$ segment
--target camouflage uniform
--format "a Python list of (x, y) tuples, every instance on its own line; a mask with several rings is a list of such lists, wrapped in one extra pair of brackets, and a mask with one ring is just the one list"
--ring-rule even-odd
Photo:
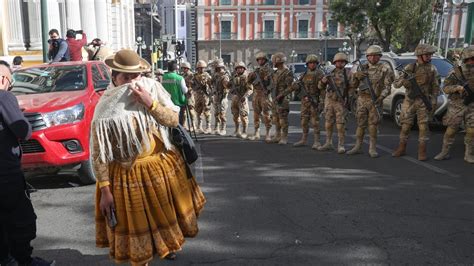
[[(301, 100), (301, 124), (303, 132), (301, 140), (295, 143), (294, 146), (297, 147), (305, 145), (309, 131), (309, 122), (311, 121), (313, 127), (314, 141), (312, 148), (316, 149), (321, 146), (320, 143), (320, 128), (319, 124), (322, 108), (319, 107), (323, 105), (323, 97), (321, 97), (321, 91), (318, 86), (319, 82), (324, 75), (322, 71), (316, 68), (312, 70), (308, 67), (307, 71), (300, 76), (298, 80), (294, 82), (293, 87), (294, 90), (300, 90), (303, 94)], [(317, 55), (311, 54), (306, 57), (306, 64), (313, 63), (317, 65), (319, 62)]]
[[(449, 95), (448, 109), (446, 114), (443, 119), (443, 124), (447, 126), (443, 140), (442, 151), (434, 158), (437, 160), (449, 159), (449, 152), (450, 148), (454, 142), (456, 132), (463, 121), (466, 129), (466, 134), (464, 139), (465, 147), (465, 155), (464, 160), (470, 163), (474, 163), (473, 149), (474, 131), (474, 101), (468, 102), (469, 101), (464, 102), (468, 95), (463, 86), (463, 82), (467, 82), (470, 90), (473, 91), (474, 85), (474, 65), (470, 64), (464, 64), (460, 66), (455, 66), (455, 68), (445, 80), (443, 89), (445, 93)], [(463, 62), (468, 59), (474, 58), (474, 46), (471, 46), (463, 50), (462, 57)]]
[(226, 113), (228, 106), (228, 100), (227, 98), (229, 90), (230, 80), (229, 75), (224, 71), (218, 71), (218, 69), (225, 69), (223, 62), (219, 62), (216, 66), (216, 71), (213, 76), (211, 82), (213, 89), (213, 104), (215, 120), (214, 132), (212, 133), (222, 135), (220, 136), (226, 135)]
[[(232, 99), (231, 105), (231, 109), (235, 126), (235, 130), (234, 135), (241, 138), (246, 139), (247, 137), (248, 120), (249, 110), (248, 98), (252, 93), (252, 85), (247, 82), (248, 73), (245, 71), (241, 74), (237, 73), (237, 68), (244, 68), (246, 71), (246, 67), (243, 62), (239, 62), (235, 68), (235, 73), (231, 81), (231, 88), (230, 93), (233, 94)], [(239, 127), (239, 119), (242, 123), (242, 133), (240, 132)]]
[[(255, 132), (253, 136), (249, 137), (249, 139), (254, 140), (260, 139), (260, 135), (259, 130), (261, 117), (263, 116), (263, 122), (265, 123), (266, 131), (265, 140), (270, 142), (270, 130), (272, 125), (272, 121), (270, 112), (272, 109), (272, 100), (271, 95), (268, 91), (270, 84), (271, 75), (273, 71), (271, 67), (265, 63), (265, 64), (258, 67), (251, 73), (249, 74), (248, 79), (249, 84), (253, 85), (254, 91), (252, 102), (253, 109), (254, 113), (254, 122)], [(262, 58), (266, 60), (265, 53), (258, 53), (256, 57), (257, 60)], [(259, 82), (258, 76), (261, 80)]]
[(276, 132), (275, 136), (271, 139), (270, 143), (277, 143), (281, 145), (287, 144), (288, 140), (288, 119), (290, 104), (290, 95), (292, 90), (293, 74), (291, 70), (287, 68), (285, 64), (286, 60), (286, 56), (282, 53), (277, 53), (272, 56), (272, 62), (278, 69), (273, 73), (272, 78), (273, 89), (276, 96), (273, 102), (272, 117)]
[[(336, 67), (330, 74), (336, 88), (332, 88), (326, 80), (325, 84), (322, 80), (319, 84), (320, 89), (326, 90), (324, 104), (326, 139), (325, 144), (317, 149), (321, 151), (329, 150), (333, 149), (332, 138), (334, 124), (335, 122), (338, 136), (338, 153), (341, 154), (345, 153), (345, 149), (344, 145), (345, 141), (345, 129), (346, 117), (345, 98), (347, 98), (350, 84), (350, 71), (342, 67), (342, 69)], [(347, 62), (347, 57), (345, 53), (338, 53), (334, 56), (333, 63), (339, 61), (343, 61), (345, 66)], [(343, 98), (342, 99), (334, 89), (338, 89)]]
[[(195, 96), (195, 109), (197, 117), (197, 123), (198, 133), (202, 133), (209, 134), (211, 133), (211, 76), (207, 72), (203, 71), (202, 73), (196, 72), (193, 77), (192, 84), (193, 92)], [(208, 65), (203, 61), (201, 60), (197, 62), (196, 68), (200, 68), (204, 69)], [(206, 122), (206, 128), (204, 131), (202, 128), (202, 120), (201, 115), (204, 114)]]
[[(182, 71), (182, 75), (185, 81), (188, 91), (186, 95), (188, 108), (191, 120), (193, 120), (188, 122), (191, 126), (190, 130), (195, 128), (196, 126), (197, 117), (195, 109), (195, 99), (194, 94), (195, 94), (192, 89), (193, 76), (194, 76), (193, 72), (190, 70), (191, 68), (190, 64), (187, 62), (183, 62), (181, 65), (181, 69), (183, 69), (188, 68), (187, 72)], [(185, 121), (184, 125), (187, 125), (186, 121), (189, 117), (185, 116)]]
[[(426, 160), (426, 142), (428, 139), (429, 130), (428, 123), (431, 119), (432, 114), (436, 108), (437, 95), (440, 89), (438, 79), (439, 79), (437, 70), (435, 66), (428, 62), (423, 62), (422, 55), (432, 55), (435, 51), (434, 47), (428, 44), (419, 44), (415, 50), (415, 54), (418, 58), (416, 63), (407, 64), (404, 69), (405, 72), (394, 82), (394, 86), (398, 88), (402, 86), (406, 87), (406, 96), (402, 105), (402, 110), (400, 118), (402, 125), (400, 136), (400, 142), (398, 147), (392, 154), (395, 158), (405, 154), (407, 141), (410, 130), (414, 123), (416, 117), (418, 123), (419, 133), (418, 159), (422, 161)], [(416, 97), (410, 96), (414, 91), (410, 82), (408, 74), (413, 75), (421, 91), (432, 104), (432, 109), (430, 112), (419, 96)]]
[[(357, 107), (356, 118), (357, 116), (356, 145), (346, 154), (356, 154), (361, 152), (361, 148), (365, 131), (368, 125), (369, 137), (369, 155), (373, 158), (378, 157), (378, 154), (376, 150), (377, 128), (382, 118), (382, 112), (378, 113), (376, 106), (377, 104), (380, 111), (384, 97), (385, 99), (390, 93), (394, 75), (389, 65), (379, 62), (375, 64), (368, 63), (362, 66), (360, 70), (354, 73), (352, 81), (352, 88), (358, 88)], [(382, 55), (382, 47), (375, 45), (371, 45), (366, 52), (367, 56), (374, 55)], [(368, 85), (365, 80), (367, 76), (368, 76), (376, 97), (376, 103), (375, 105), (370, 95)]]

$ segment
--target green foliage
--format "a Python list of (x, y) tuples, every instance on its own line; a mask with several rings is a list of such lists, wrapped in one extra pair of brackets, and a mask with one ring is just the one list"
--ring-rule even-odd
[(392, 45), (398, 52), (413, 51), (421, 39), (426, 38), (431, 26), (431, 6), (434, 0), (346, 0), (331, 0), (330, 7), (334, 19), (345, 26), (354, 34), (360, 33), (364, 38), (374, 38), (387, 52)]

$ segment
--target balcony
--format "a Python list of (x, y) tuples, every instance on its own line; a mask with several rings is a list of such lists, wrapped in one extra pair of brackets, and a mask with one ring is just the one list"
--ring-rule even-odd
[(256, 38), (257, 39), (281, 39), (281, 37), (280, 32), (267, 31), (265, 32), (258, 32)]
[(290, 33), (290, 39), (325, 39), (325, 38), (329, 39), (333, 39), (346, 38), (347, 36), (346, 32), (332, 32), (319, 31), (315, 32), (294, 32)]
[(237, 33), (229, 32), (217, 32), (215, 33), (214, 34), (214, 39), (217, 40), (237, 40)]

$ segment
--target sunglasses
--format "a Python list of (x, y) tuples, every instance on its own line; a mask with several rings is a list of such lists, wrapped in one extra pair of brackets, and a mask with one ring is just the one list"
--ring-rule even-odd
[(10, 91), (12, 89), (14, 82), (11, 81), (7, 76), (3, 75), (0, 76), (1, 78), (1, 85), (3, 86), (8, 82), (7, 92), (8, 91)]

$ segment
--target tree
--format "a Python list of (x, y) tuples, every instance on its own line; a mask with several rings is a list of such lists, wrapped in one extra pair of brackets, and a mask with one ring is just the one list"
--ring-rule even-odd
[(367, 37), (373, 36), (385, 51), (390, 51), (391, 45), (401, 51), (413, 50), (417, 43), (426, 36), (430, 28), (431, 14), (431, 7), (433, 0), (399, 0), (395, 1), (389, 0), (333, 0), (329, 6), (335, 20), (349, 28), (353, 34), (360, 34)]

